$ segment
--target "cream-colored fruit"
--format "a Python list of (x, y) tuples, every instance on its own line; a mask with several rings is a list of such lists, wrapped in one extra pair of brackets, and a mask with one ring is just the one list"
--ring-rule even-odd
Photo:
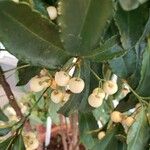
[(105, 82), (104, 81), (103, 88), (104, 92), (109, 95), (111, 95), (115, 94), (118, 90), (118, 85), (114, 82), (110, 80)]
[(125, 118), (122, 122), (123, 124), (129, 127), (135, 122), (133, 121), (135, 121), (133, 117), (129, 117)]
[(69, 88), (72, 93), (81, 93), (83, 90), (85, 86), (85, 84), (83, 80), (80, 78), (75, 77), (71, 78), (68, 84), (69, 86)]
[(104, 138), (106, 134), (105, 131), (100, 131), (98, 134), (98, 139), (100, 140)]
[(39, 92), (43, 90), (44, 86), (43, 88), (42, 84), (40, 84), (41, 82), (41, 78), (40, 78), (36, 76), (34, 77), (30, 80), (29, 84), (31, 91), (35, 92)]
[(116, 123), (117, 123), (121, 122), (123, 117), (122, 115), (123, 114), (118, 111), (113, 111), (111, 114), (111, 120)]
[(51, 82), (51, 86), (50, 84), (51, 89), (55, 89), (53, 90), (57, 89), (58, 86), (55, 80), (53, 79)]
[(55, 20), (57, 17), (57, 9), (53, 6), (49, 6), (48, 8), (47, 6), (47, 11), (49, 16), (51, 20)]
[(51, 84), (51, 80), (49, 76), (44, 76), (39, 79), (41, 79), (40, 84), (44, 87), (42, 88), (46, 88), (50, 86)]
[(55, 79), (56, 83), (60, 86), (66, 86), (68, 83), (70, 79), (70, 78), (69, 74), (64, 71), (58, 71), (60, 72), (56, 72), (55, 75)]
[(101, 106), (103, 102), (103, 99), (97, 95), (96, 94), (92, 94), (88, 97), (88, 101), (89, 105), (95, 108), (97, 108)]
[(58, 103), (62, 102), (64, 96), (63, 92), (62, 92), (59, 90), (54, 90), (51, 94), (51, 99), (54, 103)]
[(102, 99), (105, 98), (105, 93), (103, 89), (99, 87), (97, 89), (96, 87), (93, 91), (93, 94), (95, 94), (102, 98)]

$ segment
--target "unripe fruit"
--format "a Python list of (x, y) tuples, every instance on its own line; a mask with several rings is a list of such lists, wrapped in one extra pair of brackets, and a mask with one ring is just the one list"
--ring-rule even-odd
[(60, 72), (56, 72), (55, 75), (55, 79), (56, 83), (60, 86), (66, 86), (68, 83), (70, 79), (70, 78), (69, 74), (63, 71), (58, 71)]
[(97, 95), (103, 99), (104, 97), (105, 99), (105, 93), (103, 89), (99, 87), (97, 89), (96, 87), (93, 91), (93, 94)]
[(51, 99), (54, 103), (58, 103), (62, 102), (64, 96), (62, 92), (59, 90), (54, 90), (51, 94)]
[(57, 10), (54, 6), (51, 6), (47, 7), (48, 14), (51, 20), (53, 20), (57, 18)]
[(109, 95), (112, 95), (118, 91), (118, 85), (114, 82), (110, 80), (105, 82), (104, 81), (103, 88), (104, 92)]
[(118, 123), (122, 121), (122, 113), (121, 113), (117, 111), (113, 111), (111, 114), (111, 120), (116, 123)]
[(104, 138), (106, 134), (105, 131), (100, 131), (98, 134), (98, 139), (100, 140)]
[(42, 91), (44, 87), (40, 84), (41, 80), (39, 77), (36, 76), (34, 77), (30, 80), (29, 84), (31, 91), (36, 92)]
[(102, 105), (103, 101), (103, 99), (97, 95), (96, 94), (92, 94), (88, 97), (88, 101), (89, 105), (95, 108), (97, 108)]
[(83, 80), (80, 78), (74, 77), (70, 79), (69, 84), (69, 88), (72, 93), (81, 93), (83, 90), (85, 86), (85, 84)]
[(122, 122), (123, 124), (129, 127), (133, 124), (134, 120), (135, 121), (133, 117), (129, 117), (125, 118)]

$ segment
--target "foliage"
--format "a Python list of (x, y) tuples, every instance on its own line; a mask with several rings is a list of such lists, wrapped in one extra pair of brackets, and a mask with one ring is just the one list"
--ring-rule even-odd
[[(54, 88), (50, 85), (51, 89), (46, 91), (47, 96), (40, 92), (35, 95), (28, 104), (31, 108), (28, 113), (24, 114), (27, 118), (34, 119), (38, 122), (45, 122), (45, 118), (50, 115), (53, 121), (57, 124), (59, 123), (58, 114), (60, 113), (67, 116), (77, 112), (79, 117), (80, 140), (87, 149), (96, 150), (100, 148), (107, 150), (113, 149), (118, 150), (143, 150), (148, 149), (148, 142), (150, 138), (149, 115), (150, 117), (149, 106), (150, 95), (149, 92), (150, 85), (149, 81), (150, 75), (150, 16), (149, 12), (150, 6), (150, 1), (146, 0), (120, 0), (116, 1), (112, 0), (58, 0), (21, 0), (17, 3), (10, 0), (0, 0), (0, 40), (8, 51), (19, 59), (18, 67), (18, 76), (19, 79), (18, 86), (26, 85), (32, 77), (36, 76), (41, 77), (40, 73), (41, 69), (46, 68), (48, 72), (47, 76), (54, 80), (54, 72), (62, 70), (69, 72), (74, 67), (73, 77), (79, 77), (83, 79), (85, 83), (84, 89), (81, 93), (75, 94), (69, 91), (70, 97), (68, 101), (60, 104), (53, 104), (51, 96), (51, 92)], [(115, 95), (106, 95), (103, 104), (97, 108), (92, 108), (88, 103), (88, 98), (94, 88), (102, 85), (105, 80), (110, 80), (115, 73), (118, 78), (117, 82), (119, 89)], [(21, 125), (19, 121), (15, 127), (16, 134), (0, 142), (0, 149), (25, 149), (21, 128), (24, 122), (21, 118)], [(124, 115), (129, 114), (136, 120), (130, 128), (121, 123), (112, 123), (110, 115), (113, 110), (121, 111)], [(57, 7), (58, 15), (56, 20), (50, 21), (46, 8), (50, 5)], [(13, 128), (9, 126), (0, 126), (0, 136), (7, 135)], [(121, 95), (118, 100), (116, 94), (120, 94), (124, 89), (124, 84), (128, 85), (130, 94)], [(9, 120), (0, 108), (0, 121), (6, 122)], [(105, 131), (106, 135), (103, 139), (98, 140), (97, 135), (99, 131)], [(101, 120), (102, 126), (100, 129), (96, 123)], [(140, 101), (140, 110), (134, 106)], [(58, 89), (66, 92), (65, 88), (56, 86)], [(19, 68), (19, 67), (25, 64), (30, 64), (25, 68)], [(130, 108), (134, 108), (134, 113), (130, 112)], [(113, 104), (117, 101), (117, 107)], [(72, 61), (76, 58), (76, 62)], [(32, 109), (36, 106), (36, 110)]]

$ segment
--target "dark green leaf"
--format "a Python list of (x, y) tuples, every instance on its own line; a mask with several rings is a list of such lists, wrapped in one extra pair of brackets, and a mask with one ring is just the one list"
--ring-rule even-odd
[(71, 0), (59, 0), (58, 5), (58, 13), (60, 14), (58, 18), (58, 24), (60, 25), (61, 33), (61, 38), (63, 42), (64, 40), (64, 46), (67, 51), (71, 54), (76, 55), (84, 55), (84, 56), (89, 54), (92, 53), (92, 49), (99, 45), (100, 38), (104, 31), (107, 25), (107, 20), (109, 20), (113, 15), (113, 5), (111, 0), (104, 0), (106, 1), (100, 0)]
[(128, 49), (134, 46), (141, 36), (143, 32), (145, 24), (148, 19), (149, 9), (147, 4), (141, 5), (138, 9), (127, 12), (123, 11), (118, 5), (118, 9), (115, 16), (116, 26), (117, 24), (120, 33), (121, 39), (122, 44), (124, 49)]
[[(42, 68), (40, 67), (33, 66), (29, 66), (25, 68), (23, 68), (18, 70), (18, 74), (19, 82), (18, 81), (17, 86), (21, 86), (27, 84), (31, 78), (35, 76), (36, 75), (38, 75)], [(22, 66), (26, 64), (22, 62), (20, 61), (19, 61), (17, 66), (19, 66), (17, 67)]]
[(14, 137), (10, 137), (8, 138), (4, 141), (0, 142), (0, 150), (10, 150), (10, 148), (12, 145), (12, 143), (14, 139)]
[(18, 136), (15, 140), (13, 144), (13, 146), (12, 150), (25, 150), (25, 147), (22, 135), (21, 134), (19, 135)]
[(48, 68), (54, 69), (59, 67), (63, 65), (67, 60), (68, 59), (68, 55), (64, 52), (58, 35), (58, 31), (55, 25), (49, 22), (49, 20), (43, 17), (38, 13), (34, 11), (32, 11), (30, 7), (26, 4), (17, 4), (13, 2), (9, 1), (4, 1), (0, 2), (0, 39), (4, 45), (7, 50), (8, 50), (14, 55), (18, 58), (23, 60), (27, 62), (32, 62), (33, 65), (39, 65), (44, 66)]
[(91, 133), (87, 133), (89, 132), (93, 130), (94, 130), (98, 129), (97, 122), (94, 117), (92, 113), (79, 113), (79, 123), (80, 137), (80, 141), (85, 145), (87, 149), (91, 149), (95, 144), (95, 141)]
[(59, 113), (61, 113), (65, 115), (66, 116), (68, 116), (73, 113), (77, 110), (86, 111), (87, 109), (88, 103), (87, 99), (89, 95), (90, 77), (90, 72), (89, 68), (90, 64), (88, 61), (84, 61), (81, 65), (80, 71), (81, 71), (80, 77), (84, 80), (85, 84), (85, 87), (83, 91), (79, 94), (72, 94), (69, 100), (59, 111)]
[(145, 111), (145, 108), (143, 108), (136, 117), (136, 121), (134, 123), (130, 128), (127, 135), (127, 142), (128, 146), (127, 149), (130, 150), (144, 150), (148, 143), (148, 141), (150, 137), (150, 128), (148, 124), (148, 122)]
[(2, 109), (0, 107), (0, 121), (5, 121), (5, 122), (9, 120), (7, 116), (3, 113)]
[(119, 45), (117, 40), (117, 36), (114, 36), (109, 39), (102, 45), (98, 48), (92, 51), (96, 52), (95, 53), (89, 56), (86, 56), (86, 58), (88, 58), (92, 60), (93, 61), (98, 62), (107, 61), (113, 59), (114, 59), (125, 54), (126, 52), (126, 51), (122, 49)]
[(3, 136), (9, 133), (10, 132), (12, 127), (8, 126), (4, 126), (6, 125), (2, 126), (4, 125), (0, 126), (0, 136)]

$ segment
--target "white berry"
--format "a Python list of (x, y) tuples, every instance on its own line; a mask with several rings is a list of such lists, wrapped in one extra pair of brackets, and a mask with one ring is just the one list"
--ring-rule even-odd
[(51, 94), (51, 99), (54, 103), (58, 103), (62, 102), (63, 98), (64, 97), (63, 92), (62, 92), (59, 90), (54, 90)]
[(49, 6), (48, 8), (47, 6), (47, 11), (49, 16), (51, 20), (55, 20), (57, 17), (57, 9), (53, 6)]
[(118, 85), (114, 82), (110, 80), (105, 82), (104, 81), (103, 88), (104, 92), (109, 95), (111, 95), (115, 94), (118, 90)]
[(99, 87), (97, 89), (96, 87), (93, 91), (93, 94), (95, 94), (102, 98), (102, 99), (105, 98), (105, 93), (103, 89)]
[(41, 79), (40, 84), (45, 88), (49, 87), (51, 85), (51, 81), (50, 77), (46, 76), (44, 76), (39, 79)]
[(121, 113), (118, 111), (113, 111), (111, 114), (111, 119), (113, 122), (118, 123), (122, 121), (122, 113)]
[(56, 72), (55, 75), (55, 79), (56, 83), (60, 86), (66, 86), (68, 83), (70, 79), (70, 78), (69, 74), (64, 71), (58, 71), (60, 72)]
[(69, 100), (70, 96), (70, 94), (66, 92), (65, 94), (64, 92), (63, 102), (67, 102)]
[(71, 78), (68, 85), (69, 85), (69, 88), (72, 93), (81, 93), (83, 90), (85, 86), (85, 84), (83, 80), (80, 78), (75, 77)]
[(103, 101), (103, 99), (99, 96), (95, 94), (91, 94), (88, 98), (88, 101), (89, 105), (95, 108), (97, 108), (102, 105)]
[(122, 122), (123, 124), (129, 127), (133, 124), (134, 120), (135, 121), (133, 117), (129, 117), (125, 118)]
[(33, 77), (30, 81), (29, 84), (31, 91), (36, 92), (42, 91), (44, 87), (43, 87), (41, 83), (41, 79), (38, 77), (37, 76)]
[(104, 138), (106, 134), (105, 131), (102, 131), (98, 133), (98, 139), (100, 140)]

